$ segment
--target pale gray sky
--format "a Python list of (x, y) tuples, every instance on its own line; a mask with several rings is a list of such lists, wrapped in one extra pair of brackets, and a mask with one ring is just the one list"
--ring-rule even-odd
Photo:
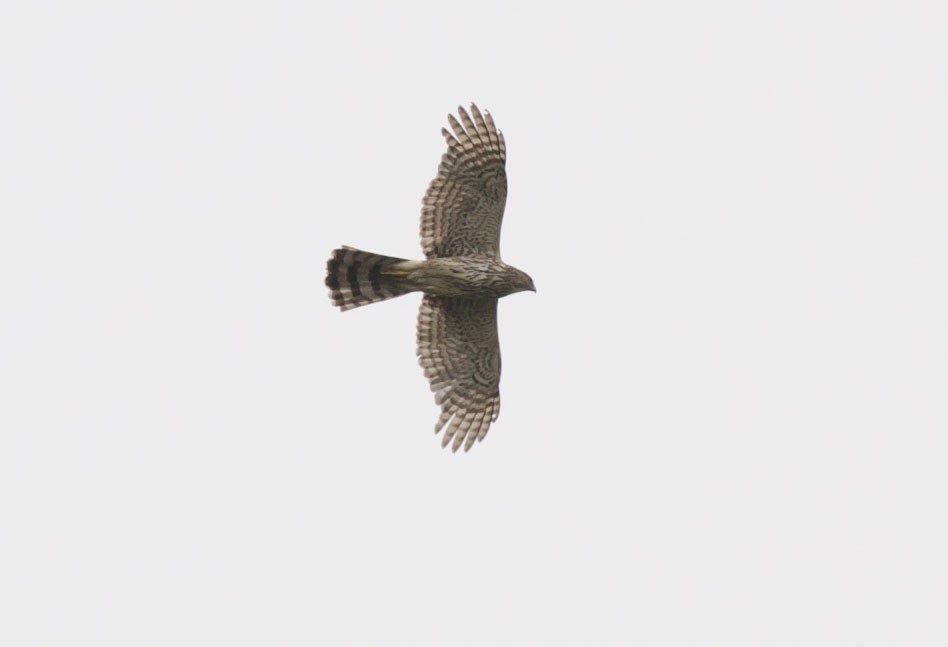
[[(948, 44), (941, 2), (725, 2), (568, 3), (306, 2), (5, 3), (0, 11), (0, 588), (0, 643), (7, 645), (357, 645), (940, 646), (948, 644), (948, 305), (948, 191)], [(417, 258), (420, 197), (437, 168), (447, 113), (472, 100), (490, 111), (507, 138), (510, 190), (502, 242), (505, 259), (533, 275), (539, 293), (514, 295), (499, 306), (504, 366), (501, 419), (468, 455), (446, 453), (432, 430), (438, 412), (414, 355), (415, 295), (343, 314), (332, 308), (322, 283), (325, 259), (338, 244)]]

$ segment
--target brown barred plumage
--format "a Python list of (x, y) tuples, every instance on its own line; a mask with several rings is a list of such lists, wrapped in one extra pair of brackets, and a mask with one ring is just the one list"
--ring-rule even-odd
[(486, 256), (499, 258), (499, 240), (507, 189), (505, 169), (506, 146), (503, 136), (496, 128), (490, 114), (484, 115), (473, 104), (470, 117), (463, 108), (459, 108), (460, 123), (452, 116), (447, 117), (454, 133), (442, 128), (442, 134), (449, 148), (443, 155), (437, 175), (431, 182), (423, 200), (421, 227), (422, 247), (427, 257)]
[(425, 292), (418, 318), (417, 348), (418, 358), (442, 411), (434, 431), (445, 430), (441, 445), (469, 450), (475, 441), (482, 440), (499, 414), (500, 353), (496, 314), (498, 297), (535, 288), (530, 276), (500, 260), (499, 239), (507, 188), (505, 169), (505, 140), (488, 113), (482, 113), (472, 103), (470, 116), (461, 106), (458, 110), (459, 118), (448, 116), (452, 131), (441, 130), (448, 147), (422, 202), (421, 237), (426, 260), (414, 261), (374, 254), (347, 247), (336, 249), (327, 264), (326, 282), (335, 305), (345, 310), (415, 291)]
[(499, 414), (500, 404), (499, 386), (501, 363), (496, 323), (497, 298), (448, 298), (424, 295), (418, 317), (417, 352), (421, 364), (435, 394), (436, 403), (443, 408), (435, 427), (436, 434), (444, 427), (443, 446), (451, 444), (453, 452), (463, 445), (467, 452), (476, 440), (482, 440)]

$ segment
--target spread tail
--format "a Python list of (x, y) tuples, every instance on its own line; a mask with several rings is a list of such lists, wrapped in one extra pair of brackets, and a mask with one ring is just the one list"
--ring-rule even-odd
[(343, 311), (405, 294), (413, 290), (401, 279), (402, 272), (398, 272), (394, 267), (406, 261), (403, 259), (371, 253), (344, 246), (333, 251), (332, 256), (327, 263), (327, 272), (325, 283), (330, 290), (333, 303)]

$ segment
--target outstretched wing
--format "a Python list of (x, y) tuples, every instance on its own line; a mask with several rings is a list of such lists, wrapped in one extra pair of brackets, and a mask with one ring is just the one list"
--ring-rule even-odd
[(470, 117), (463, 107), (458, 108), (460, 122), (451, 115), (447, 116), (454, 133), (441, 129), (449, 148), (442, 157), (437, 176), (430, 184), (423, 199), (421, 226), (422, 246), (426, 257), (475, 256), (499, 257), (499, 238), (507, 191), (505, 168), (505, 141), (489, 114), (484, 114), (472, 103)]
[(435, 433), (446, 427), (441, 446), (446, 446), (453, 441), (452, 451), (457, 451), (463, 442), (465, 451), (470, 449), (475, 440), (481, 441), (487, 433), (491, 423), (497, 419), (500, 405), (499, 386), (501, 367), (500, 351), (497, 330), (497, 298), (454, 298), (425, 295), (420, 308), (417, 335), (419, 360), (442, 412), (435, 426)]

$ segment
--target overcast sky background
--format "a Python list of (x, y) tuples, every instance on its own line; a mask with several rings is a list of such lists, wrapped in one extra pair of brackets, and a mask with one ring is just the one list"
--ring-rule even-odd
[[(369, 645), (940, 646), (948, 644), (948, 255), (948, 43), (943, 2), (815, 2), (473, 3), (292, 2), (4, 3), (0, 12), (0, 641), (3, 645)], [(499, 313), (504, 365), (501, 418), (469, 454), (444, 452), (432, 430), (438, 412), (414, 354), (417, 294), (344, 314), (332, 308), (323, 284), (325, 258), (340, 243), (417, 259), (420, 200), (441, 156), (446, 114), (471, 101), (490, 111), (508, 141), (509, 196), (502, 240), (504, 259), (533, 275), (539, 291), (504, 298)]]

